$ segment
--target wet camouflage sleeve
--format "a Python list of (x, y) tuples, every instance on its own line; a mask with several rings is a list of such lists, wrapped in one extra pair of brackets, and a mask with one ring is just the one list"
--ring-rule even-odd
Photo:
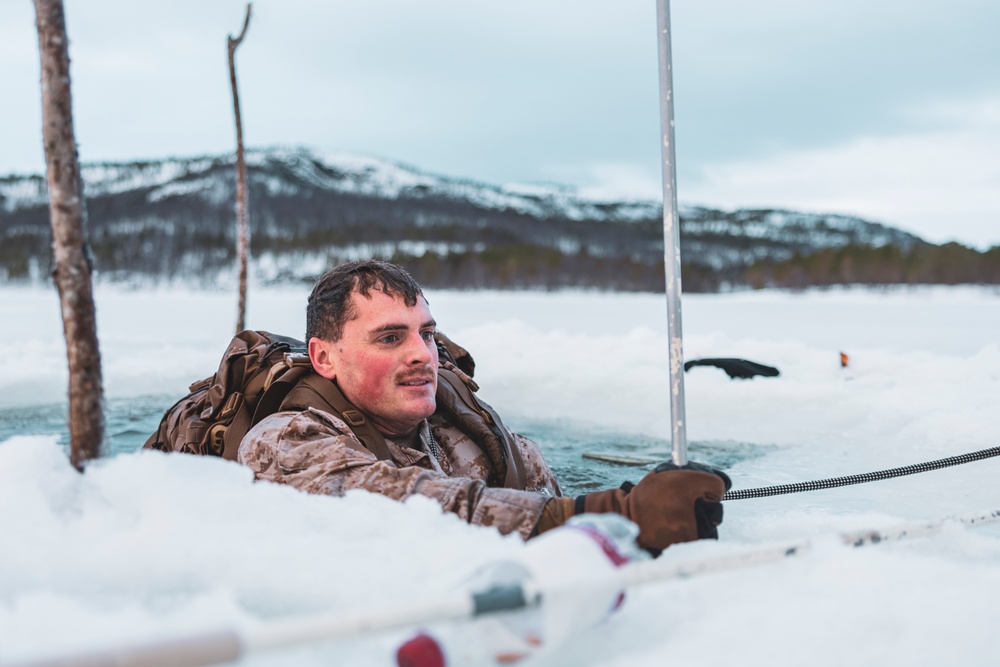
[(526, 464), (529, 491), (487, 487), (484, 460), (480, 451), (459, 430), (437, 422), (430, 424), (442, 453), (440, 461), (422, 451), (388, 442), (393, 461), (380, 461), (363, 446), (346, 424), (331, 414), (313, 409), (301, 412), (283, 412), (268, 417), (250, 431), (241, 444), (237, 460), (253, 469), (257, 478), (291, 485), (306, 492), (340, 495), (351, 489), (363, 489), (401, 500), (418, 493), (436, 499), (445, 511), (453, 512), (473, 524), (496, 527), (502, 534), (517, 532), (526, 539), (534, 528), (548, 499), (560, 490), (535, 443), (523, 437), (516, 437)]

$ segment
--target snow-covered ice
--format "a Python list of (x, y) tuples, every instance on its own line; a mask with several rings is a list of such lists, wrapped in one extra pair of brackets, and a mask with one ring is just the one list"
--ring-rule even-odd
[[(402, 504), (358, 491), (341, 498), (308, 496), (280, 486), (253, 483), (249, 471), (225, 461), (148, 452), (118, 455), (75, 474), (48, 427), (0, 442), (0, 663), (229, 625), (249, 631), (270, 620), (323, 611), (364, 609), (447, 594), (482, 565), (522, 553), (532, 545), (460, 522), (421, 497)], [(856, 487), (728, 503), (720, 542), (672, 546), (662, 558), (683, 560), (724, 554), (793, 539), (812, 538), (818, 547), (795, 560), (635, 588), (623, 609), (593, 630), (524, 664), (555, 665), (849, 664), (988, 665), (1000, 660), (1000, 637), (993, 628), (1000, 609), (1000, 528), (948, 529), (941, 536), (851, 550), (826, 537), (833, 533), (1000, 508), (999, 459)], [(779, 367), (780, 378), (732, 381), (716, 368), (694, 368), (686, 377), (689, 439), (719, 446), (759, 445), (759, 455), (739, 461), (729, 471), (737, 488), (808, 480), (899, 466), (1000, 445), (1000, 293), (980, 288), (937, 288), (902, 291), (761, 292), (684, 297), (685, 356), (743, 357)], [(661, 295), (429, 292), (431, 307), (442, 329), (474, 352), (483, 395), (514, 425), (541, 421), (659, 438), (668, 432), (665, 309)], [(187, 385), (213, 371), (233, 327), (235, 298), (229, 293), (160, 289), (130, 291), (105, 285), (96, 292), (108, 397), (120, 399), (183, 394)], [(62, 401), (65, 394), (64, 351), (55, 292), (38, 288), (0, 289), (0, 415)], [(392, 652), (409, 631), (394, 631), (359, 640), (316, 645), (248, 659), (252, 665), (392, 664)], [(252, 327), (301, 336), (306, 287), (252, 291), (249, 318)], [(850, 354), (850, 367), (840, 368), (839, 352)]]

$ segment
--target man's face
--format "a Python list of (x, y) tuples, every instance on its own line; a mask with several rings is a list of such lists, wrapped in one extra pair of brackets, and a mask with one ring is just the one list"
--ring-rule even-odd
[(329, 376), (321, 367), (325, 354), (337, 383), (348, 400), (363, 411), (380, 431), (387, 435), (400, 435), (410, 431), (434, 412), (437, 377), (438, 352), (433, 336), (436, 324), (431, 315), (426, 300), (420, 295), (415, 306), (409, 308), (400, 297), (372, 291), (369, 298), (354, 292), (350, 298), (357, 317), (345, 323), (342, 338), (338, 342), (318, 341), (313, 361), (320, 373)]

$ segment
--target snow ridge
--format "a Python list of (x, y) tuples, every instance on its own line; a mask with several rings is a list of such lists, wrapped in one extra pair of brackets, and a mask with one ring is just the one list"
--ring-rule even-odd
[[(656, 201), (597, 201), (581, 197), (573, 187), (550, 185), (522, 185), (498, 186), (467, 179), (427, 174), (414, 167), (371, 156), (337, 152), (320, 152), (300, 147), (247, 150), (247, 167), (258, 172), (255, 184), (262, 186), (271, 194), (296, 195), (306, 186), (348, 194), (385, 199), (440, 197), (465, 201), (484, 208), (511, 210), (541, 218), (562, 217), (572, 220), (631, 221), (660, 217), (660, 207)], [(91, 197), (118, 194), (129, 191), (148, 190), (148, 199), (155, 201), (177, 195), (199, 194), (215, 202), (230, 189), (231, 173), (220, 168), (233, 166), (233, 156), (206, 156), (125, 163), (100, 163), (83, 165), (86, 195)], [(9, 176), (0, 179), (0, 205), (6, 213), (47, 204), (44, 179), (39, 176)]]
[[(550, 184), (518, 184), (496, 185), (466, 179), (430, 174), (408, 165), (376, 157), (342, 152), (321, 152), (302, 147), (279, 147), (247, 150), (247, 162), (253, 185), (265, 189), (269, 195), (295, 196), (311, 188), (381, 199), (419, 199), (435, 197), (464, 201), (481, 208), (513, 211), (539, 218), (628, 222), (657, 220), (663, 215), (660, 202), (652, 200), (603, 201), (582, 197), (574, 186)], [(783, 210), (741, 210), (730, 212), (703, 206), (682, 205), (679, 212), (688, 234), (728, 235), (764, 239), (780, 235), (796, 243), (821, 247), (838, 246), (852, 242), (875, 246), (894, 244), (909, 248), (920, 239), (907, 233), (847, 215), (805, 213)], [(149, 202), (194, 194), (216, 204), (231, 198), (233, 157), (220, 155), (133, 162), (85, 164), (82, 169), (87, 197), (114, 195), (132, 191), (145, 191)], [(48, 204), (44, 178), (37, 175), (0, 177), (0, 208), (7, 213)]]

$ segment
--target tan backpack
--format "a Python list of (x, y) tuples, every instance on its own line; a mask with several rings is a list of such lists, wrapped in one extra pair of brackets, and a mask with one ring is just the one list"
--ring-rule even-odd
[[(188, 394), (166, 411), (157, 430), (144, 444), (144, 448), (216, 456), (235, 461), (241, 440), (256, 423), (280, 410), (302, 410), (312, 407), (332, 413), (345, 422), (369, 451), (382, 461), (391, 458), (384, 438), (358, 409), (345, 398), (337, 385), (313, 372), (303, 341), (262, 331), (245, 330), (236, 335), (230, 343), (215, 374), (191, 385)], [(479, 445), (493, 469), (489, 485), (523, 489), (526, 481), (524, 465), (512, 433), (503, 424), (496, 412), (476, 395), (478, 386), (472, 378), (476, 366), (470, 354), (441, 333), (435, 333), (439, 356), (437, 410)]]

